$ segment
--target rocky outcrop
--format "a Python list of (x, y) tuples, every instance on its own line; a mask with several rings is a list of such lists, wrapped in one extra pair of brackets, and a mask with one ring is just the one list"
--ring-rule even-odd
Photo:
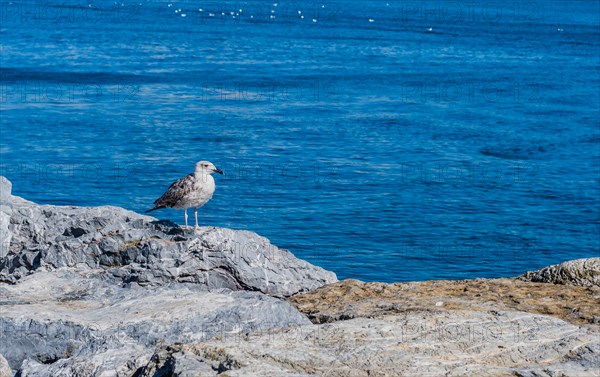
[(389, 284), (346, 280), (325, 286), (315, 291), (293, 296), (288, 301), (309, 317), (315, 324), (253, 333), (243, 337), (216, 338), (193, 344), (181, 344), (161, 349), (141, 371), (141, 376), (185, 376), (188, 370), (200, 371), (201, 376), (216, 376), (225, 370), (227, 376), (463, 376), (578, 377), (597, 376), (600, 354), (600, 289), (593, 287), (564, 286), (525, 282), (515, 279), (478, 279), (466, 281), (437, 281)]
[(209, 227), (193, 230), (116, 207), (79, 208), (39, 205), (11, 195), (10, 182), (0, 176), (0, 377), (15, 375), (22, 377), (62, 377), (281, 376), (553, 376), (574, 377), (597, 376), (600, 353), (600, 288), (597, 283), (600, 269), (597, 259), (568, 262), (514, 279), (478, 279), (466, 281), (435, 281), (393, 284), (369, 283), (352, 280), (337, 282), (334, 274), (295, 258), (291, 253), (271, 245), (268, 240), (251, 232)]
[(286, 302), (279, 299), (300, 292), (305, 292), (336, 281), (335, 274), (296, 258), (289, 251), (277, 248), (266, 239), (251, 232), (209, 227), (194, 230), (115, 207), (96, 207), (92, 208), (39, 205), (12, 195), (10, 182), (0, 176), (0, 352), (19, 376), (130, 376), (147, 363), (153, 353), (165, 344), (196, 342), (218, 337), (310, 324), (309, 320)]
[(179, 342), (187, 343), (202, 341), (218, 336), (241, 336), (246, 333), (284, 327), (310, 324), (309, 320), (286, 302), (257, 292), (232, 291), (227, 289), (205, 290), (195, 284), (173, 284), (150, 288), (133, 284), (125, 286), (115, 285), (106, 271), (89, 271), (81, 273), (68, 269), (42, 271), (24, 278), (17, 284), (0, 286), (0, 327), (3, 333), (0, 351), (15, 369), (20, 368), (22, 376), (98, 376), (116, 374), (124, 376), (130, 375), (147, 362), (157, 347)]
[(173, 346), (156, 353), (140, 375), (145, 377), (168, 376), (318, 376), (360, 377), (375, 376), (530, 376), (596, 377), (599, 346), (598, 334), (552, 317), (512, 311), (499, 311), (487, 312), (467, 310), (445, 311), (418, 310), (395, 315), (370, 318), (361, 317), (322, 325), (309, 325), (253, 334), (245, 338), (213, 339), (200, 343)]
[(277, 248), (265, 238), (251, 232), (211, 227), (204, 227), (199, 230), (184, 230), (175, 224), (139, 214), (116, 207), (65, 207), (36, 204), (10, 195), (10, 183), (5, 179), (1, 180), (4, 200), (0, 201), (0, 222), (2, 251), (0, 262), (0, 281), (14, 283), (37, 270), (51, 270), (63, 267), (72, 267), (82, 271), (86, 269), (102, 269), (123, 283), (135, 283), (145, 286), (157, 286), (175, 283), (192, 283), (207, 289), (226, 288), (237, 290), (257, 291), (276, 297), (287, 297), (299, 292), (305, 292), (336, 281), (335, 274), (296, 258), (290, 251)]
[(588, 287), (600, 287), (600, 258), (590, 258), (588, 259), (581, 259), (563, 262), (563, 263), (546, 267), (537, 271), (528, 272), (521, 276), (520, 279), (534, 282), (538, 282), (569, 285)]

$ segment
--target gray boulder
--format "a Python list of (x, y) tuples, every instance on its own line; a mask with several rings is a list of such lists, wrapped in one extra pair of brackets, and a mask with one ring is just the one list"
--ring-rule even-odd
[(538, 282), (589, 287), (600, 287), (600, 258), (589, 258), (587, 259), (582, 259), (567, 261), (560, 264), (546, 267), (536, 271), (531, 271), (524, 274), (519, 277), (520, 279), (534, 282)]
[[(184, 229), (169, 221), (161, 221), (116, 207), (74, 207), (39, 205), (14, 196), (5, 195), (0, 203), (0, 244), (2, 248), (0, 255), (0, 282), (15, 283), (26, 276), (37, 271), (51, 270), (63, 267), (75, 267), (79, 270), (92, 269), (102, 269), (123, 283), (135, 283), (145, 286), (157, 286), (179, 282), (196, 284), (207, 289), (226, 288), (234, 290), (258, 291), (276, 297), (288, 297), (296, 293), (310, 291), (328, 283), (337, 281), (335, 274), (296, 258), (291, 252), (273, 246), (269, 240), (252, 232), (211, 227), (204, 227), (198, 230)], [(10, 184), (3, 176), (4, 185), (10, 188)]]
[(115, 285), (108, 272), (101, 270), (92, 270), (82, 274), (71, 267), (51, 271), (41, 271), (26, 277), (14, 285), (0, 285), (0, 327), (3, 339), (0, 343), (0, 354), (4, 355), (14, 370), (19, 370), (22, 376), (130, 376), (133, 372), (149, 362), (151, 355), (162, 347), (172, 344), (204, 341), (212, 338), (227, 339), (239, 339), (247, 333), (277, 328), (310, 324), (309, 320), (286, 302), (257, 292), (232, 291), (227, 289), (208, 291), (195, 284), (169, 284), (152, 288), (131, 284), (124, 286)]

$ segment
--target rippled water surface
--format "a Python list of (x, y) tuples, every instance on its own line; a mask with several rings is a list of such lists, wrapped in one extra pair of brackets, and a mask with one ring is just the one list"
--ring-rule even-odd
[[(336, 272), (340, 278), (389, 281), (510, 276), (560, 261), (599, 255), (600, 104), (600, 42), (598, 1), (533, 1), (497, 3), (414, 1), (281, 2), (3, 2), (1, 12), (1, 173), (13, 181), (14, 193), (37, 202), (70, 205), (116, 205), (137, 211), (148, 209), (172, 181), (192, 170), (194, 162), (206, 158), (227, 172), (217, 178), (216, 196), (200, 211), (202, 224), (252, 230), (301, 257)], [(155, 215), (181, 223), (182, 212), (165, 210)]]

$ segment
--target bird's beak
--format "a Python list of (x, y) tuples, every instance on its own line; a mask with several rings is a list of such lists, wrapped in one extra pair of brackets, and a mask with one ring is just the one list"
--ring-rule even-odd
[(225, 173), (220, 169), (216, 168), (215, 168), (213, 171), (222, 175)]

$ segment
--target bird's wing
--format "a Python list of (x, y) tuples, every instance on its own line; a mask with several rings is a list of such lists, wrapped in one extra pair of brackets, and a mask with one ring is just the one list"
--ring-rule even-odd
[(171, 184), (165, 193), (158, 199), (154, 203), (156, 207), (167, 207), (169, 208), (175, 206), (177, 202), (183, 198), (191, 192), (194, 188), (194, 184), (193, 175), (191, 174), (178, 180)]

